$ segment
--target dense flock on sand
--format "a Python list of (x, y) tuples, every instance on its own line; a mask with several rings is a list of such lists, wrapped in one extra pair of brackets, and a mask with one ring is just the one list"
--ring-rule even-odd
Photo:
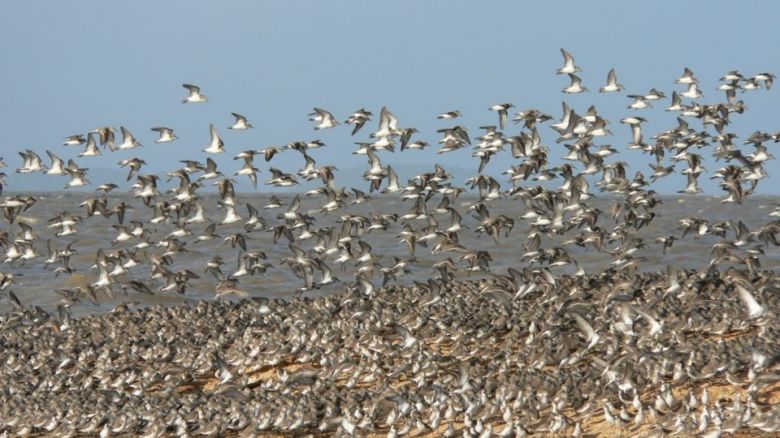
[[(63, 179), (65, 189), (90, 187), (80, 204), (44, 218), (41, 197), (18, 192), (2, 197), (0, 300), (0, 434), (195, 436), (209, 435), (466, 436), (586, 435), (685, 436), (753, 435), (780, 431), (780, 277), (760, 261), (777, 258), (780, 206), (768, 211), (764, 223), (750, 227), (739, 219), (710, 220), (689, 215), (651, 240), (639, 236), (665, 208), (652, 183), (677, 172), (687, 176), (680, 196), (697, 196), (702, 175), (719, 180), (723, 204), (742, 204), (768, 176), (765, 168), (780, 131), (731, 132), (731, 118), (746, 117), (748, 96), (772, 89), (774, 74), (731, 71), (719, 78), (718, 101), (706, 103), (697, 75), (686, 67), (670, 94), (656, 89), (629, 95), (623, 123), (632, 141), (619, 147), (606, 144), (611, 124), (592, 106), (579, 113), (565, 102), (559, 119), (531, 107), (516, 111), (512, 103), (493, 104), (497, 125), (468, 129), (459, 110), (443, 112), (436, 147), (384, 106), (376, 115), (363, 107), (344, 120), (319, 107), (308, 115), (316, 130), (337, 129), (362, 140), (353, 153), (367, 160), (363, 187), (341, 187), (336, 165), (318, 163), (322, 140), (301, 141), (234, 153), (238, 169), (221, 169), (210, 155), (229, 152), (214, 123), (202, 154), (188, 150), (180, 168), (159, 175), (145, 172), (142, 144), (128, 128), (107, 126), (66, 137), (62, 152), (25, 150), (13, 175), (0, 174), (0, 189), (12, 190), (23, 174), (40, 173)], [(404, 181), (381, 157), (394, 152), (431, 159), (429, 147), (439, 153), (471, 154), (476, 175), (459, 182), (440, 163)], [(681, 239), (712, 239), (710, 262), (696, 269), (644, 270), (640, 248), (664, 254)], [(31, 304), (19, 268), (36, 266), (62, 279), (56, 308)], [(131, 184), (131, 197), (118, 196), (120, 181), (89, 181), (89, 157), (116, 152)], [(284, 188), (322, 183), (293, 197), (267, 196), (267, 203), (254, 205), (235, 192), (236, 177)], [(84, 250), (80, 228), (95, 221), (111, 225), (116, 235), (82, 265), (73, 261)], [(210, 278), (216, 299), (175, 306), (143, 304), (143, 297), (190, 293)], [(271, 299), (262, 286), (262, 276), (282, 268), (299, 279), (291, 299)], [(562, 93), (587, 93), (574, 57), (562, 48), (564, 63), (556, 72), (571, 80)], [(181, 266), (181, 255), (205, 241), (223, 241), (218, 252), (202, 259), (199, 269)], [(649, 135), (642, 129), (655, 109), (678, 114), (676, 125)], [(390, 257), (371, 247), (376, 235), (393, 235), (406, 255)], [(585, 253), (599, 253), (611, 262), (605, 272), (585, 272), (576, 257)], [(523, 263), (510, 267), (491, 256), (491, 246), (515, 247)], [(623, 100), (624, 88), (613, 68), (598, 91)], [(111, 312), (76, 317), (72, 309), (120, 300)], [(620, 154), (648, 155), (649, 168), (632, 172)], [(183, 104), (209, 104), (198, 85), (183, 84), (188, 92)], [(279, 153), (301, 156), (298, 170), (273, 167)], [(257, 235), (268, 235), (287, 255), (273, 260)], [(157, 144), (179, 140), (172, 127), (153, 127)], [(515, 215), (491, 213), (498, 200), (516, 203)], [(250, 119), (235, 112), (231, 131), (253, 129)], [(509, 164), (500, 177), (486, 169), (493, 158)], [(386, 198), (400, 201), (404, 212), (381, 210)], [(403, 278), (417, 269), (431, 272), (427, 282)], [(709, 173), (703, 165), (708, 155), (723, 167)], [(356, 214), (355, 204), (373, 203), (372, 214)], [(559, 165), (548, 160), (554, 150), (566, 152)], [(609, 210), (593, 207), (596, 198), (609, 200)], [(217, 198), (204, 195), (211, 184), (219, 189)], [(163, 180), (176, 182), (169, 191), (157, 187)], [(88, 274), (89, 282), (65, 281)], [(475, 248), (466, 235), (482, 237)], [(317, 209), (302, 208), (316, 199)], [(221, 217), (209, 218), (213, 206)]]

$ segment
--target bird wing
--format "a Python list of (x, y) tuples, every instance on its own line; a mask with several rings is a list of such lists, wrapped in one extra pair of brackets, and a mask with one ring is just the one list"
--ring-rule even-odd
[(740, 285), (736, 285), (737, 292), (739, 297), (747, 308), (749, 317), (751, 318), (757, 318), (761, 316), (766, 313), (766, 309), (758, 303), (758, 302), (748, 290)]

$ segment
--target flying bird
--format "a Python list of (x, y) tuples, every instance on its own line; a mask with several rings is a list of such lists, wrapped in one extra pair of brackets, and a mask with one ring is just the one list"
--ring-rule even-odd
[(311, 121), (318, 122), (314, 129), (319, 130), (332, 128), (340, 124), (331, 113), (323, 109), (315, 107), (313, 112), (309, 114), (309, 120)]
[(564, 60), (564, 65), (555, 72), (559, 75), (562, 74), (571, 74), (583, 71), (575, 63), (573, 56), (568, 52), (562, 48), (560, 50), (563, 56)]
[(189, 95), (182, 100), (182, 103), (202, 103), (208, 101), (207, 97), (201, 93), (200, 87), (190, 84), (185, 83), (181, 85), (189, 91)]
[(620, 91), (624, 89), (624, 86), (617, 81), (617, 76), (614, 68), (609, 71), (607, 81), (607, 85), (599, 89), (599, 92), (603, 93)]
[(174, 133), (173, 129), (165, 127), (154, 127), (150, 129), (156, 132), (159, 134), (159, 138), (154, 143), (165, 143), (174, 141), (178, 138)]
[(219, 136), (214, 125), (215, 124), (210, 124), (210, 135), (211, 139), (209, 145), (203, 149), (204, 152), (216, 154), (217, 153), (224, 153), (224, 143)]
[(245, 130), (253, 128), (253, 125), (247, 121), (247, 118), (240, 114), (234, 112), (230, 113), (236, 118), (234, 124), (229, 127), (229, 129), (236, 130)]

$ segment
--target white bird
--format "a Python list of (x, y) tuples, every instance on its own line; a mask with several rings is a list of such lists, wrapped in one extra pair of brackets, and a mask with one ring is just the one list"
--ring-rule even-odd
[(663, 324), (659, 322), (649, 314), (645, 312), (640, 309), (635, 308), (634, 311), (643, 318), (644, 318), (650, 328), (649, 335), (652, 337), (654, 337), (661, 333), (663, 329)]
[(203, 151), (209, 153), (224, 153), (224, 142), (220, 138), (215, 128), (214, 124), (210, 124), (210, 130), (211, 140), (209, 144)]
[(499, 116), (499, 125), (500, 129), (504, 129), (505, 127), (508, 115), (508, 110), (515, 106), (510, 103), (502, 103), (504, 104), (499, 104), (491, 106), (489, 110), (498, 112)]
[(575, 63), (573, 56), (568, 52), (561, 47), (561, 52), (564, 58), (564, 64), (561, 68), (556, 71), (556, 74), (570, 74), (582, 71)]
[(388, 137), (393, 136), (399, 134), (398, 124), (398, 120), (386, 107), (382, 107), (380, 114), (379, 126), (379, 130), (371, 135), (371, 137)]
[(646, 97), (641, 95), (630, 95), (626, 96), (635, 100), (627, 107), (630, 109), (645, 109), (653, 106), (649, 102), (648, 104)]
[(217, 164), (211, 158), (207, 158), (206, 163), (205, 169), (203, 170), (203, 174), (198, 177), (198, 181), (205, 179), (212, 179), (222, 175), (222, 173), (217, 170)]
[(255, 188), (257, 187), (257, 174), (261, 171), (253, 165), (253, 162), (251, 158), (244, 158), (245, 162), (242, 168), (236, 171), (235, 171), (234, 175), (238, 176), (241, 175), (246, 175), (250, 180)]
[(753, 296), (747, 289), (740, 285), (735, 285), (738, 295), (740, 299), (747, 308), (748, 314), (749, 319), (753, 319), (758, 318), (764, 315), (767, 311), (765, 307), (761, 306), (758, 302)]
[(16, 170), (17, 173), (29, 173), (36, 172), (44, 170), (41, 159), (34, 151), (28, 149), (23, 152), (19, 152), (19, 155), (23, 158), (23, 162), (22, 167)]
[(455, 111), (451, 111), (442, 113), (437, 116), (438, 119), (445, 119), (445, 120), (449, 119), (453, 119), (461, 116), (461, 115), (460, 111), (456, 110)]
[(252, 124), (248, 122), (246, 117), (238, 113), (232, 112), (231, 114), (236, 118), (235, 123), (229, 127), (229, 129), (236, 130), (244, 130), (248, 129), (253, 128)]
[(218, 203), (225, 209), (225, 216), (221, 223), (224, 224), (229, 224), (240, 221), (242, 220), (241, 216), (236, 212), (235, 206), (221, 202)]
[(86, 141), (83, 135), (81, 134), (75, 134), (77, 135), (72, 135), (65, 138), (65, 143), (64, 141), (63, 146), (78, 146), (85, 143)]
[(319, 123), (315, 126), (314, 130), (328, 129), (336, 126), (340, 124), (331, 113), (323, 109), (314, 107), (314, 112), (309, 114), (309, 120)]
[(86, 169), (77, 169), (65, 168), (64, 170), (68, 173), (71, 179), (65, 186), (64, 188), (81, 187), (91, 183), (86, 178)]
[(47, 153), (51, 160), (51, 166), (46, 172), (47, 175), (65, 175), (66, 173), (64, 169), (64, 161), (55, 154), (47, 150)]
[(570, 85), (562, 90), (565, 93), (570, 94), (577, 93), (581, 93), (589, 90), (581, 85), (581, 78), (576, 75), (572, 73), (568, 73), (571, 81)]
[(704, 191), (698, 186), (698, 175), (693, 173), (687, 173), (687, 178), (688, 182), (686, 187), (683, 191), (678, 191), (678, 193), (693, 194), (700, 193)]
[(182, 84), (183, 87), (189, 90), (189, 94), (186, 98), (182, 100), (182, 103), (198, 103), (207, 102), (208, 98), (200, 92), (200, 87), (190, 84)]
[(751, 79), (755, 81), (763, 81), (764, 85), (767, 90), (771, 89), (773, 82), (776, 77), (773, 73), (761, 73), (754, 75)]
[(690, 69), (686, 67), (682, 76), (675, 80), (675, 83), (686, 84), (691, 84), (698, 83), (698, 80)]
[(653, 101), (662, 99), (666, 97), (664, 93), (655, 89), (656, 88), (651, 88), (651, 90), (643, 97), (647, 100)]
[(133, 149), (137, 147), (142, 146), (139, 141), (135, 138), (129, 130), (122, 126), (120, 129), (122, 133), (123, 137), (123, 142), (115, 147), (116, 149), (123, 150), (129, 149)]
[(576, 313), (573, 313), (573, 316), (579, 328), (582, 332), (588, 343), (587, 349), (589, 349), (596, 345), (600, 339), (600, 335), (597, 334), (591, 325), (583, 317)]
[(672, 103), (667, 109), (666, 107), (666, 111), (681, 111), (684, 109), (682, 105), (680, 96), (675, 90), (672, 94)]
[(174, 133), (173, 129), (165, 127), (152, 127), (151, 130), (159, 133), (159, 138), (154, 143), (165, 143), (173, 141), (178, 138)]
[(697, 99), (701, 97), (702, 95), (701, 91), (699, 89), (698, 84), (697, 82), (693, 82), (688, 85), (688, 90), (684, 92), (680, 93), (679, 92), (680, 96), (692, 99)]
[(87, 139), (86, 145), (84, 150), (78, 155), (79, 157), (90, 156), (96, 156), (101, 155), (101, 153), (97, 146), (96, 139), (95, 141), (94, 133), (89, 133)]
[(616, 73), (613, 67), (608, 74), (607, 85), (599, 89), (599, 92), (611, 92), (620, 91), (624, 89), (623, 85), (617, 82), (617, 78)]

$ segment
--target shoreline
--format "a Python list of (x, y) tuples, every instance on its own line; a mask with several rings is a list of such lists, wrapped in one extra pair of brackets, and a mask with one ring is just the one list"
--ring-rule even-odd
[[(388, 286), (369, 299), (347, 285), (345, 291), (314, 299), (249, 299), (236, 302), (217, 301), (170, 307), (155, 305), (135, 310), (121, 306), (110, 313), (63, 320), (29, 309), (0, 316), (0, 359), (5, 387), (0, 398), (0, 432), (62, 435), (135, 434), (223, 434), (252, 435), (349, 434), (379, 436), (407, 431), (410, 436), (474, 433), (535, 433), (571, 436), (577, 426), (588, 436), (645, 435), (679, 429), (686, 435), (715, 430), (715, 411), (724, 431), (735, 425), (738, 410), (750, 410), (752, 417), (733, 432), (754, 435), (780, 416), (780, 342), (778, 318), (780, 276), (772, 272), (729, 271), (680, 271), (677, 290), (665, 274), (561, 276), (552, 285), (533, 271), (524, 272), (528, 281), (515, 281), (501, 274), (485, 280), (417, 283), (407, 287)], [(734, 287), (745, 284), (766, 312), (751, 319)], [(672, 420), (686, 411), (691, 424), (672, 424)], [(707, 418), (703, 421), (703, 389), (708, 388)]]

